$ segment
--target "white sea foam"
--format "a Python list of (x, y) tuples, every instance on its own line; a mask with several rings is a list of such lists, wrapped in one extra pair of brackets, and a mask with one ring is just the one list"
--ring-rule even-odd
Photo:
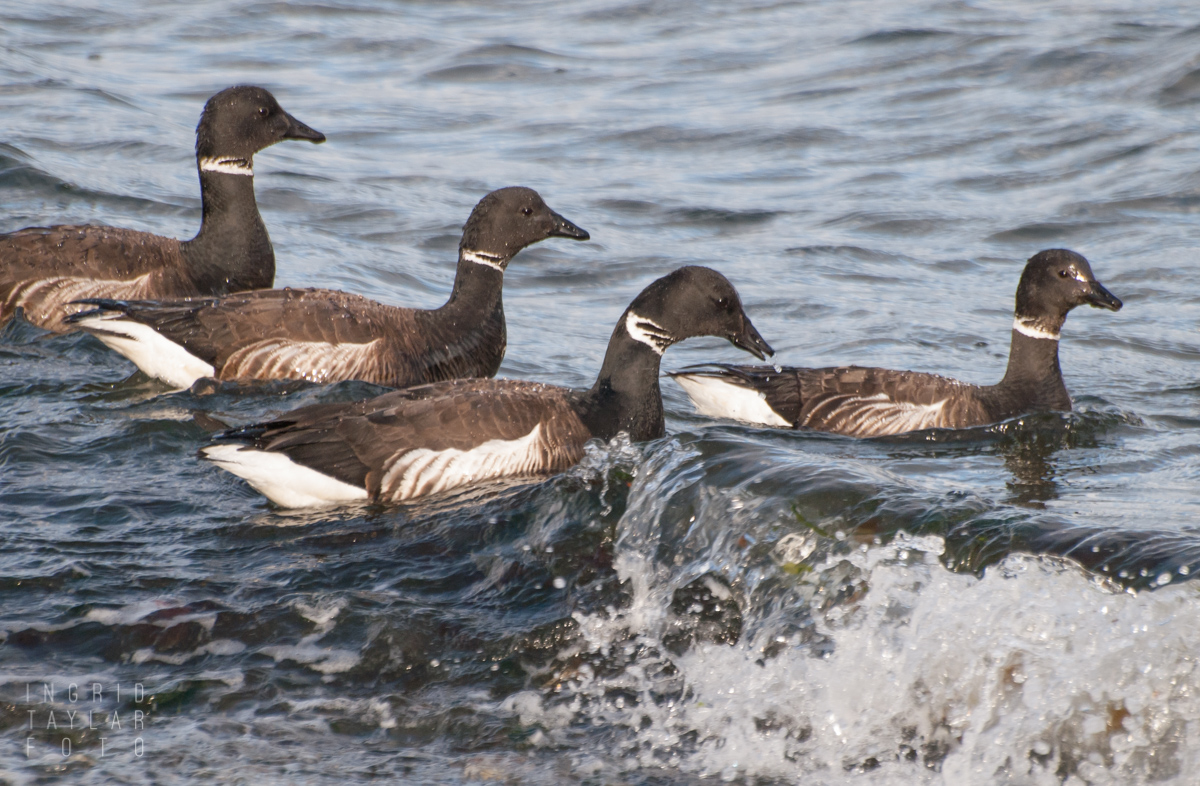
[(180, 665), (196, 657), (207, 655), (229, 656), (239, 654), (246, 649), (246, 645), (240, 641), (229, 639), (215, 639), (193, 650), (185, 652), (160, 652), (151, 647), (136, 650), (130, 657), (131, 663), (140, 664), (154, 661), (174, 665)]
[(346, 672), (355, 666), (361, 659), (358, 653), (343, 649), (319, 647), (316, 643), (319, 636), (305, 636), (297, 645), (280, 645), (261, 648), (261, 653), (273, 658), (278, 662), (291, 661), (301, 664), (313, 670), (326, 675)]
[(116, 608), (100, 607), (89, 609), (84, 616), (84, 620), (99, 622), (106, 625), (130, 625), (153, 613), (171, 608), (175, 605), (168, 600), (158, 599), (137, 602)]
[(319, 599), (316, 603), (309, 604), (302, 601), (296, 601), (293, 606), (303, 617), (316, 625), (316, 632), (323, 634), (333, 629), (335, 619), (347, 605), (345, 598)]
[[(824, 560), (811, 578), (839, 573), (860, 590), (849, 602), (829, 604), (825, 593), (815, 593), (808, 609), (789, 609), (759, 623), (735, 645), (701, 644), (673, 657), (663, 647), (670, 593), (660, 582), (663, 570), (637, 553), (618, 556), (618, 569), (633, 591), (633, 603), (619, 612), (579, 615), (579, 655), (626, 662), (618, 673), (599, 679), (587, 664), (563, 676), (550, 694), (527, 692), (511, 697), (504, 708), (563, 743), (580, 724), (616, 725), (627, 729), (625, 745), (598, 766), (617, 770), (667, 768), (726, 779), (804, 776), (808, 783), (1063, 784), (1099, 784), (1161, 781), (1183, 784), (1200, 766), (1200, 695), (1194, 690), (1200, 623), (1197, 586), (1182, 583), (1150, 593), (1124, 594), (1057, 559), (1012, 555), (980, 578), (949, 572), (939, 562), (940, 538), (900, 538), (891, 544)], [(815, 636), (832, 642), (826, 655), (776, 623), (811, 611)], [(598, 767), (595, 751), (575, 759), (582, 775)], [(678, 673), (663, 672), (668, 659)]]
[(272, 657), (278, 662), (290, 661), (301, 664), (327, 676), (347, 671), (355, 666), (362, 659), (358, 653), (347, 650), (319, 646), (318, 641), (335, 627), (337, 618), (348, 604), (344, 598), (320, 598), (312, 603), (297, 601), (292, 605), (303, 617), (314, 624), (313, 632), (303, 637), (295, 645), (280, 645), (265, 647), (259, 650), (262, 654)]

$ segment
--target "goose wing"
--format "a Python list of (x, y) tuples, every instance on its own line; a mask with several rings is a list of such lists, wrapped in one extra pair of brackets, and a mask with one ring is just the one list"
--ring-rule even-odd
[[(433, 312), (393, 307), (353, 294), (324, 289), (270, 289), (239, 293), (219, 298), (194, 298), (165, 301), (123, 301), (87, 299), (99, 309), (76, 318), (86, 330), (114, 332), (121, 327), (111, 319), (114, 315), (147, 326), (194, 357), (212, 366), (216, 377), (223, 379), (305, 379), (319, 383), (353, 379), (397, 387), (461, 377), (490, 376), (497, 371), (504, 351), (503, 317), (496, 326), (487, 320), (478, 329), (445, 336)], [(139, 358), (126, 353), (136, 364)]]
[(182, 256), (179, 240), (133, 230), (100, 226), (29, 227), (0, 237), (0, 323), (10, 318), (17, 308), (22, 308), (28, 321), (55, 332), (69, 329), (64, 320), (74, 309), (67, 304), (81, 299), (103, 297), (111, 298), (178, 297), (195, 294), (194, 284), (182, 273)]
[(796, 426), (859, 437), (874, 437), (935, 428), (961, 428), (988, 422), (987, 414), (975, 395), (976, 388), (953, 379), (926, 373), (850, 366), (824, 369), (794, 369), (799, 407)]
[(767, 425), (813, 429), (858, 437), (884, 436), (932, 428), (961, 428), (992, 422), (978, 397), (979, 388), (949, 378), (925, 373), (850, 366), (831, 368), (809, 368), (714, 364), (689, 368), (673, 375), (688, 393), (701, 413)]
[[(224, 433), (218, 441), (243, 443), (242, 451), (282, 454), (294, 463), (365, 490), (373, 500), (401, 501), (484, 480), (544, 474), (562, 470), (578, 462), (590, 434), (567, 403), (568, 389), (534, 383), (503, 380), (456, 380), (397, 391), (355, 404), (318, 405), (300, 409), (277, 420)], [(209, 447), (206, 454), (221, 463)]]
[(389, 358), (412, 348), (411, 332), (403, 328), (412, 321), (410, 313), (355, 295), (324, 289), (277, 289), (252, 291), (219, 298), (196, 298), (162, 301), (86, 300), (107, 318), (97, 319), (94, 311), (74, 318), (90, 330), (116, 331), (122, 319), (142, 324), (214, 368), (216, 376), (223, 379), (306, 379), (319, 382), (358, 379), (387, 385), (396, 376)]

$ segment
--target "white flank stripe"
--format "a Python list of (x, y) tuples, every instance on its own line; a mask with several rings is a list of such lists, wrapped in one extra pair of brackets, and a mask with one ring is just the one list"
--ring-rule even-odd
[(770, 407), (763, 393), (724, 378), (700, 374), (692, 375), (677, 375), (672, 378), (686, 391), (699, 414), (711, 417), (726, 418), (754, 424), (782, 427), (792, 427), (791, 423), (783, 418)]
[(204, 171), (246, 176), (253, 176), (252, 166), (244, 159), (232, 157), (201, 157), (198, 162), (199, 170)]
[(194, 356), (183, 347), (171, 341), (150, 327), (129, 319), (119, 312), (102, 312), (94, 316), (85, 318), (76, 323), (85, 330), (94, 331), (93, 335), (109, 347), (131, 361), (147, 375), (164, 381), (177, 388), (183, 389), (188, 388), (198, 379), (214, 376), (214, 368), (208, 363)]
[(396, 502), (407, 500), (486, 480), (533, 474), (542, 465), (541, 424), (537, 424), (527, 436), (513, 440), (492, 439), (469, 450), (448, 449), (440, 451), (418, 449), (406, 452), (387, 467), (381, 483), (381, 497)]
[(1044, 339), (1058, 341), (1060, 337), (1059, 333), (1052, 332), (1044, 330), (1038, 327), (1031, 322), (1024, 321), (1019, 318), (1014, 318), (1013, 329), (1026, 336), (1037, 339)]
[(502, 257), (478, 251), (470, 250), (462, 250), (462, 256), (464, 260), (489, 267), (503, 273), (504, 269), (501, 263)]
[(295, 463), (283, 453), (265, 451), (238, 445), (227, 444), (207, 446), (201, 450), (205, 457), (224, 469), (244, 479), (270, 500), (283, 507), (292, 508), (327, 506), (367, 500), (368, 495), (365, 489), (348, 484), (312, 469)]
[(859, 437), (883, 436), (941, 427), (943, 423), (943, 410), (947, 399), (925, 405), (894, 401), (882, 392), (873, 396), (848, 398), (823, 416), (826, 421), (834, 423), (839, 416), (847, 419), (837, 432)]
[(323, 342), (299, 342), (281, 338), (273, 338), (254, 343), (231, 354), (221, 370), (224, 378), (284, 379), (304, 379), (312, 382), (323, 383), (354, 379), (369, 379), (373, 372), (374, 348), (382, 339), (376, 339), (365, 344), (351, 343), (331, 344)]
[(625, 327), (629, 335), (635, 340), (648, 346), (657, 354), (661, 356), (667, 347), (674, 343), (674, 339), (667, 330), (651, 320), (637, 315), (634, 311), (629, 311), (626, 316)]

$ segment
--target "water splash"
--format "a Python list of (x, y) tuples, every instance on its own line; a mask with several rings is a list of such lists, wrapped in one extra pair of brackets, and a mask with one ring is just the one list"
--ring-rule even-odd
[[(942, 565), (943, 538), (900, 533), (888, 544), (819, 550), (814, 538), (794, 532), (779, 536), (763, 556), (739, 536), (735, 520), (705, 521), (703, 512), (692, 515), (677, 542), (673, 492), (697, 481), (686, 465), (696, 451), (677, 446), (656, 452), (634, 488), (620, 524), (615, 566), (628, 596), (623, 607), (576, 612), (577, 637), (559, 652), (545, 692), (525, 691), (504, 704), (546, 744), (593, 751), (578, 738), (597, 728), (609, 729), (614, 751), (609, 757), (575, 754), (580, 771), (675, 771), (735, 781), (805, 776), (821, 783), (859, 782), (864, 772), (872, 783), (1124, 783), (1175, 778), (1200, 766), (1195, 737), (1200, 705), (1192, 685), (1200, 628), (1195, 586), (1188, 584), (1137, 594), (1055, 558), (1013, 554), (978, 576), (952, 573)], [(694, 635), (682, 651), (672, 637), (691, 618), (721, 619), (719, 605), (732, 599), (740, 611), (729, 635)], [(695, 552), (700, 556), (680, 561), (663, 555)], [(717, 527), (729, 530), (725, 539), (711, 537)], [(679, 606), (681, 591), (694, 602)]]

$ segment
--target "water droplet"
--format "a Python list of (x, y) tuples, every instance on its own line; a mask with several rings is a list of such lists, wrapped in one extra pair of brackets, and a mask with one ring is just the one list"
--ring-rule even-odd
[(566, 584), (566, 580), (562, 577), (556, 577), (553, 581), (553, 586), (557, 589), (561, 589), (565, 588)]

